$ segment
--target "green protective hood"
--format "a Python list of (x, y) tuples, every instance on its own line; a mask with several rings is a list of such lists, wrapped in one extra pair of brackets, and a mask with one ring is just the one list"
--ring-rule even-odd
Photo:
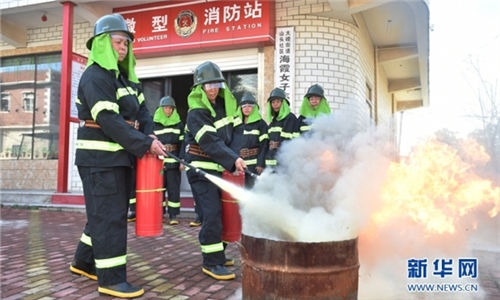
[(176, 108), (174, 108), (172, 113), (170, 117), (167, 117), (163, 111), (163, 107), (159, 107), (155, 110), (153, 121), (161, 124), (164, 126), (169, 126), (173, 125), (178, 124), (181, 120)]
[(126, 72), (129, 80), (135, 83), (140, 83), (135, 73), (135, 66), (136, 62), (131, 43), (128, 46), (128, 54), (122, 62), (118, 63), (118, 52), (113, 48), (110, 35), (106, 33), (93, 38), (92, 47), (88, 59), (87, 67), (94, 63), (96, 63), (106, 70), (114, 70), (118, 79), (119, 67)]
[(299, 112), (301, 116), (308, 117), (314, 117), (314, 118), (320, 115), (321, 114), (330, 114), (330, 108), (325, 98), (323, 97), (320, 101), (320, 102), (316, 108), (316, 109), (313, 108), (310, 103), (308, 97), (304, 97), (303, 100), (301, 107)]
[[(262, 119), (260, 114), (259, 111), (258, 105), (254, 105), (252, 110), (248, 118), (247, 122), (248, 124), (256, 122)], [(244, 119), (242, 111), (241, 106), (239, 107), (238, 108), (237, 113), (236, 115), (243, 121)]]
[[(277, 118), (278, 121), (280, 121), (287, 116), (290, 112), (290, 106), (288, 105), (288, 101), (284, 99), (283, 101), (282, 99), (282, 104), (279, 111)], [(271, 105), (271, 101), (268, 101), (267, 104), (267, 117), (269, 124), (272, 120), (273, 116), (272, 112), (273, 112)]]
[[(216, 114), (206, 94), (202, 88), (201, 84), (194, 87), (191, 92), (188, 96), (188, 101), (189, 111), (193, 109), (205, 109), (210, 110), (211, 116), (215, 118)], [(235, 116), (236, 112), (236, 99), (228, 88), (221, 88), (218, 95), (224, 98), (225, 106), (226, 116)]]

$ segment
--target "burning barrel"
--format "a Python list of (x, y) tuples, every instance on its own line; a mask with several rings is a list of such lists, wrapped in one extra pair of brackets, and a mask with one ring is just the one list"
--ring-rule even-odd
[(357, 299), (359, 263), (358, 259), (357, 238), (349, 240), (313, 243), (279, 241), (253, 237), (242, 234), (240, 248), (242, 260), (242, 299), (340, 299), (344, 300), (351, 299)]

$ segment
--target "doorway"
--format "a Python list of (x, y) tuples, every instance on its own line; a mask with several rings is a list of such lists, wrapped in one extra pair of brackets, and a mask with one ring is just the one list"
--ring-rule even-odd
[[(182, 122), (186, 124), (187, 113), (189, 108), (187, 99), (193, 84), (193, 74), (187, 75), (179, 75), (171, 77), (147, 78), (141, 80), (148, 110), (153, 115), (159, 104), (160, 99), (164, 96), (171, 95), (175, 101), (177, 110)], [(223, 76), (227, 80), (229, 87), (237, 100), (241, 99), (242, 94), (246, 92), (252, 93), (256, 98), (257, 90), (257, 69), (250, 69), (248, 70), (240, 70), (228, 72), (223, 72)], [(184, 170), (181, 174), (181, 198), (186, 197), (192, 197), (191, 190)]]
[(170, 81), (170, 95), (175, 99), (176, 103), (176, 107), (180, 117), (183, 123), (186, 124), (186, 120), (188, 108), (187, 98), (191, 90), (193, 83), (193, 75), (182, 75), (180, 76), (170, 77), (168, 81)]
[[(170, 77), (148, 78), (141, 80), (148, 109), (153, 116), (160, 100), (163, 96), (170, 95), (175, 99), (177, 110), (182, 121), (185, 125), (188, 109), (188, 105), (187, 98), (191, 90), (193, 83), (193, 74), (179, 75)], [(257, 99), (257, 69), (249, 69), (245, 70), (237, 70), (222, 73), (227, 82), (231, 91), (237, 100), (241, 99), (241, 96), (246, 92), (253, 94)]]
[(175, 101), (177, 110), (182, 121), (185, 124), (188, 109), (187, 98), (190, 92), (191, 87), (193, 83), (193, 75), (178, 75), (180, 76), (159, 78), (143, 79), (142, 82), (144, 93), (146, 100), (146, 105), (152, 116), (159, 105), (159, 102), (161, 98), (167, 95), (171, 95)]

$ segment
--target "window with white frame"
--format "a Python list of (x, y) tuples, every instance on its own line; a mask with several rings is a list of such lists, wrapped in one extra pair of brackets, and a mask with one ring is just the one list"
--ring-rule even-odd
[[(2, 82), (0, 82), (1, 102), (0, 112), (3, 126), (1, 130), (5, 139), (0, 139), (0, 158), (5, 159), (58, 159), (59, 114), (61, 63), (61, 53), (41, 53), (20, 56), (4, 57), (0, 58), (0, 74), (2, 74)], [(36, 115), (32, 115), (37, 108), (41, 109)]]
[(23, 92), (23, 105), (24, 111), (28, 112), (32, 112), (33, 111), (34, 101), (34, 92)]
[(8, 93), (1, 93), (0, 110), (0, 112), (9, 112), (10, 110), (10, 94)]

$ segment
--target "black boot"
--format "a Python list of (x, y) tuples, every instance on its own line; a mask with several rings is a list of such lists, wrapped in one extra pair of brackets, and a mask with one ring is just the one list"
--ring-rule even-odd
[(129, 211), (128, 215), (127, 216), (127, 222), (134, 222), (136, 219), (136, 212), (134, 211)]
[(123, 282), (118, 284), (106, 286), (99, 286), (97, 291), (101, 294), (110, 295), (115, 297), (124, 298), (133, 298), (138, 297), (144, 294), (144, 290), (140, 287), (134, 286), (130, 284), (127, 282)]
[(70, 272), (77, 275), (84, 276), (88, 278), (93, 280), (97, 280), (95, 266), (74, 259), (70, 265)]
[(209, 266), (203, 265), (202, 270), (202, 272), (215, 279), (220, 280), (231, 280), (235, 278), (235, 273), (229, 271), (222, 265)]

